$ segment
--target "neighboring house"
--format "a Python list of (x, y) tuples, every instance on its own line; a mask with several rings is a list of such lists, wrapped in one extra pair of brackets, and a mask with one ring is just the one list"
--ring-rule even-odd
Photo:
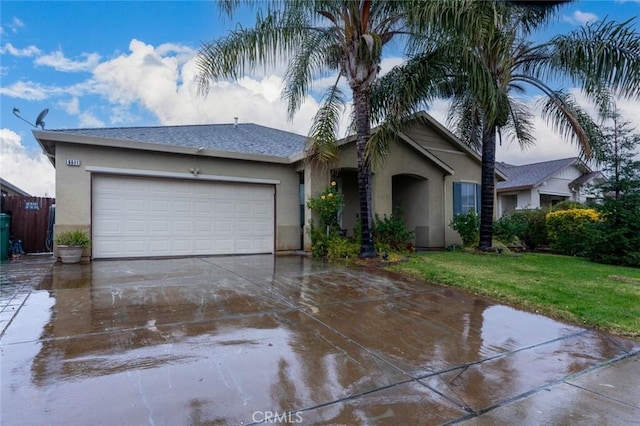
[[(253, 124), (223, 124), (132, 128), (81, 129), (34, 131), (35, 136), (56, 169), (56, 231), (78, 228), (88, 229), (92, 237), (92, 257), (97, 258), (114, 258), (283, 252), (311, 248), (304, 228), (311, 214), (305, 204), (309, 196), (318, 194), (329, 183), (329, 172), (311, 166), (305, 160), (306, 137)], [(374, 168), (372, 189), (373, 211), (381, 215), (391, 214), (395, 206), (401, 207), (410, 230), (416, 233), (415, 244), (420, 247), (437, 248), (459, 242), (459, 235), (447, 226), (455, 213), (477, 207), (481, 168), (481, 158), (425, 112), (417, 115), (410, 129), (399, 135), (382, 167)], [(358, 220), (355, 138), (340, 140), (339, 162), (331, 172), (346, 197), (341, 226), (351, 231)]]
[(497, 169), (501, 171), (507, 176), (507, 181), (497, 182), (498, 206), (499, 216), (521, 209), (532, 209), (551, 206), (563, 201), (576, 201), (584, 203), (594, 202), (597, 196), (596, 186), (606, 180), (601, 172), (591, 170), (584, 162), (577, 158), (562, 159), (518, 166), (504, 163), (497, 163)]
[(19, 188), (2, 178), (0, 178), (0, 190), (1, 196), (18, 196), (31, 197), (31, 195), (25, 191)]

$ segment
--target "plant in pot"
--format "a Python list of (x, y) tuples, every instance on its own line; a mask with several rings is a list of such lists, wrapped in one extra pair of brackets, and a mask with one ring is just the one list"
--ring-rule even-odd
[(78, 263), (81, 258), (83, 249), (90, 246), (90, 238), (87, 232), (80, 230), (76, 230), (72, 231), (67, 231), (57, 234), (54, 240), (58, 247), (58, 253), (62, 263)]

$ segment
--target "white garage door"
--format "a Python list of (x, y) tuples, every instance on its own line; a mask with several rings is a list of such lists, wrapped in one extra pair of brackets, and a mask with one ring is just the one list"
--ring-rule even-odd
[(272, 253), (274, 248), (274, 187), (269, 185), (213, 182), (96, 175), (93, 180), (92, 199), (92, 250), (94, 258), (140, 257), (228, 254)]

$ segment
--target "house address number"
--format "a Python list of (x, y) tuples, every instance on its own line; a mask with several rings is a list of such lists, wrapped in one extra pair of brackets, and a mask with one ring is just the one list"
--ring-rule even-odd
[(80, 166), (81, 163), (80, 160), (76, 159), (67, 159), (66, 162), (67, 166)]

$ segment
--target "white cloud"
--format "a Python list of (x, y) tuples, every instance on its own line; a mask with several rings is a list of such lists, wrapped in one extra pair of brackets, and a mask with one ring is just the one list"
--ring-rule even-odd
[(9, 27), (15, 34), (21, 28), (25, 27), (25, 24), (18, 18), (14, 16), (10, 24), (9, 23)]
[(0, 170), (2, 170), (2, 177), (16, 186), (35, 196), (42, 196), (55, 197), (55, 170), (45, 155), (40, 152), (29, 152), (22, 143), (22, 138), (16, 133), (6, 128), (0, 129)]
[(80, 120), (79, 125), (82, 128), (100, 127), (104, 127), (105, 123), (101, 120), (96, 117), (89, 111), (85, 111), (79, 115)]
[(35, 46), (31, 45), (25, 48), (21, 49), (15, 48), (11, 43), (7, 43), (0, 48), (0, 54), (9, 54), (13, 56), (22, 57), (30, 57), (35, 56), (40, 54), (42, 52)]
[(563, 15), (562, 21), (570, 23), (576, 25), (583, 25), (599, 20), (598, 16), (592, 13), (587, 12), (583, 12), (579, 10), (575, 10), (573, 14), (569, 15)]
[(522, 150), (517, 141), (510, 141), (504, 140), (503, 145), (497, 147), (496, 156), (497, 161), (502, 161), (507, 163), (519, 165), (579, 156), (579, 151), (576, 146), (565, 140), (554, 131), (539, 114), (537, 110), (534, 120), (534, 129), (533, 133), (535, 140), (535, 145)]
[(14, 98), (39, 101), (53, 97), (84, 96), (82, 95), (98, 93), (98, 91), (95, 87), (95, 83), (89, 80), (69, 86), (46, 86), (36, 82), (28, 81), (19, 81), (7, 86), (0, 86), (0, 94)]
[[(497, 146), (496, 160), (518, 165), (579, 156), (579, 150), (577, 146), (564, 139), (548, 125), (541, 115), (540, 106), (536, 102), (538, 98), (528, 100), (534, 114), (534, 129), (535, 145), (522, 150), (517, 142), (504, 139), (502, 146)], [(623, 117), (631, 123), (640, 133), (640, 102), (628, 99), (617, 99), (617, 105)], [(437, 100), (430, 105), (429, 113), (440, 122), (446, 125), (446, 119), (448, 114), (449, 102), (444, 100)], [(583, 106), (592, 117), (597, 117), (596, 110), (593, 106), (589, 105), (584, 96), (577, 88), (569, 91), (575, 96), (578, 103)]]
[(71, 115), (75, 115), (79, 114), (80, 110), (79, 109), (79, 101), (78, 97), (74, 97), (68, 101), (65, 101), (61, 100), (58, 102), (58, 106), (64, 109), (67, 113)]
[(282, 78), (273, 75), (244, 77), (237, 82), (220, 82), (212, 84), (207, 97), (198, 96), (198, 88), (195, 79), (197, 72), (194, 53), (175, 45), (162, 45), (157, 48), (137, 40), (131, 40), (129, 52), (102, 63), (95, 68), (90, 86), (92, 91), (106, 98), (121, 119), (126, 116), (124, 109), (137, 104), (154, 114), (162, 124), (171, 125), (180, 124), (231, 123), (234, 117), (239, 117), (240, 122), (251, 122), (307, 135), (311, 120), (319, 105), (309, 96), (292, 122), (288, 122), (285, 102), (281, 98)]
[(72, 72), (91, 71), (100, 63), (100, 55), (93, 53), (81, 53), (82, 60), (75, 61), (65, 57), (62, 51), (58, 50), (49, 54), (38, 56), (35, 60), (35, 64), (41, 66), (48, 66), (53, 68), (58, 71), (67, 72)]
[(34, 101), (43, 100), (49, 97), (49, 90), (45, 87), (37, 83), (29, 81), (27, 82), (20, 81), (8, 86), (4, 86), (0, 87), (0, 94), (14, 98), (29, 100)]

